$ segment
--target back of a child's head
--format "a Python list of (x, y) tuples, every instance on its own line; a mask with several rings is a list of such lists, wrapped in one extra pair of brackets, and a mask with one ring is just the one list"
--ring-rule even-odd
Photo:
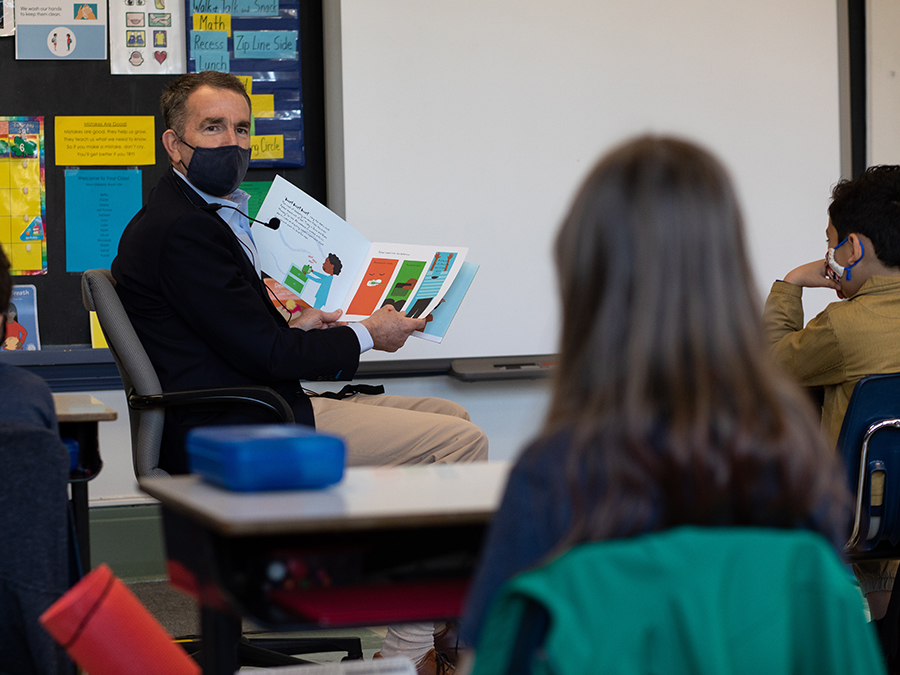
[(756, 290), (745, 252), (741, 212), (727, 171), (713, 155), (689, 141), (647, 135), (624, 144), (603, 157), (583, 183), (558, 234), (555, 252), (560, 285), (562, 326), (557, 367), (545, 434), (570, 433), (574, 441), (566, 464), (571, 484), (606, 485), (601, 497), (582, 495), (576, 537), (595, 538), (684, 523), (795, 526), (824, 500), (839, 519), (844, 487), (811, 405), (798, 388), (776, 373), (765, 349)]
[(722, 164), (705, 150), (685, 140), (647, 135), (624, 144), (603, 157), (583, 183), (556, 239), (556, 255), (564, 320), (560, 349), (564, 365), (573, 364), (566, 387), (581, 386), (584, 394), (605, 395), (613, 401), (654, 399), (655, 406), (668, 407), (674, 385), (681, 387), (677, 400), (688, 406), (705, 404), (698, 399), (711, 394), (705, 389), (725, 362), (748, 370), (747, 353), (758, 353), (760, 329), (757, 298), (744, 249), (742, 217), (730, 179)]
[(831, 202), (828, 211), (832, 224), (837, 232), (839, 241), (843, 241), (849, 234), (860, 234), (869, 238), (880, 261), (889, 267), (900, 267), (900, 166), (894, 165), (872, 166), (856, 179), (840, 181), (833, 189)]

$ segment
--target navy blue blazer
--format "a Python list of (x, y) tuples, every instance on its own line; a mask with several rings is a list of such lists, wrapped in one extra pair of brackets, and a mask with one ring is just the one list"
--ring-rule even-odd
[[(124, 230), (111, 271), (117, 282), (117, 291), (166, 392), (218, 386), (263, 385), (270, 386), (288, 400), (299, 423), (314, 425), (312, 406), (298, 380), (352, 379), (359, 362), (359, 341), (348, 326), (308, 332), (290, 328), (270, 300), (264, 283), (260, 280), (232, 229), (215, 213), (200, 209), (205, 200), (170, 169), (155, 187), (145, 205)], [(272, 421), (264, 414), (192, 408), (167, 410), (160, 467), (174, 474), (188, 471), (183, 439), (188, 429), (200, 425)]]

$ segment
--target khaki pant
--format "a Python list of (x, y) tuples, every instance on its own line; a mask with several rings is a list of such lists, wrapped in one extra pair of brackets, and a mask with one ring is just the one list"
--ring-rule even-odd
[(347, 466), (420, 464), (483, 461), (488, 459), (488, 441), (483, 431), (469, 421), (469, 415), (461, 405), (439, 398), (432, 398), (358, 394), (343, 400), (313, 397), (312, 402), (317, 430), (343, 437), (347, 446)]

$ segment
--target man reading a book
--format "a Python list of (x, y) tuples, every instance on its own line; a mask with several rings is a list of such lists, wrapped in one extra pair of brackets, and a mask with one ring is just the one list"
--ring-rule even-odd
[[(486, 460), (487, 440), (461, 407), (449, 401), (388, 396), (355, 396), (345, 401), (308, 396), (300, 385), (300, 380), (348, 380), (354, 377), (361, 353), (371, 348), (391, 352), (401, 348), (410, 334), (426, 324), (386, 306), (358, 324), (340, 325), (340, 313), (307, 308), (288, 324), (278, 312), (261, 278), (258, 256), (246, 214), (249, 196), (238, 188), (245, 176), (250, 158), (250, 101), (239, 80), (230, 74), (209, 72), (187, 74), (172, 81), (163, 94), (161, 103), (166, 129), (161, 138), (172, 165), (124, 232), (112, 268), (119, 295), (166, 391), (257, 383), (271, 387), (288, 400), (298, 421), (345, 437), (350, 465)], [(188, 470), (183, 444), (185, 432), (193, 426), (261, 421), (250, 414), (170, 409), (166, 411), (165, 437), (159, 465), (174, 474)]]
[[(349, 465), (386, 465), (487, 460), (487, 439), (461, 406), (441, 399), (358, 395), (342, 400), (311, 396), (304, 391), (299, 380), (351, 380), (356, 371), (361, 353), (371, 348), (391, 352), (401, 348), (412, 332), (424, 328), (425, 320), (409, 318), (392, 307), (383, 307), (366, 319), (350, 326), (339, 323), (340, 313), (308, 308), (288, 324), (273, 304), (261, 277), (259, 260), (246, 214), (249, 196), (239, 189), (250, 162), (251, 102), (239, 80), (232, 75), (209, 71), (187, 74), (172, 81), (162, 94), (161, 106), (166, 128), (161, 139), (171, 165), (122, 235), (112, 270), (118, 293), (165, 390), (172, 391), (222, 386), (267, 385), (288, 400), (298, 421), (346, 439)], [(188, 471), (184, 442), (185, 432), (195, 426), (270, 421), (253, 413), (171, 408), (167, 411), (159, 466), (173, 474)], [(435, 663), (431, 625), (421, 625), (406, 634), (389, 632), (384, 655), (403, 652), (426, 667)]]

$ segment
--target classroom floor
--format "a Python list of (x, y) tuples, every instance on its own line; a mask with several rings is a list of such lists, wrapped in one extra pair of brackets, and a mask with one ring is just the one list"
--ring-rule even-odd
[[(200, 634), (199, 615), (196, 603), (187, 595), (171, 587), (167, 580), (129, 582), (128, 587), (173, 637), (195, 636)], [(355, 636), (360, 638), (365, 659), (371, 659), (375, 652), (380, 651), (384, 638), (386, 629), (382, 627), (333, 630), (317, 633), (277, 633), (282, 637), (298, 637), (327, 634), (333, 636)], [(304, 660), (322, 663), (338, 661), (346, 654), (338, 652), (303, 655)], [(275, 635), (245, 619), (243, 623), (243, 631), (245, 635)], [(253, 668), (241, 668), (242, 671), (258, 670)]]

